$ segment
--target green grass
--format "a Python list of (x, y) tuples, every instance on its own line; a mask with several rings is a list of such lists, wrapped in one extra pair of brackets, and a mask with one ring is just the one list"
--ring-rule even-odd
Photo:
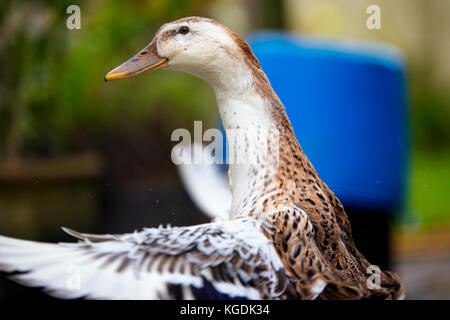
[(432, 226), (447, 225), (450, 223), (450, 151), (437, 154), (415, 153), (412, 160), (411, 175), (409, 190), (409, 202), (408, 206), (414, 220), (420, 223), (420, 227), (425, 229)]

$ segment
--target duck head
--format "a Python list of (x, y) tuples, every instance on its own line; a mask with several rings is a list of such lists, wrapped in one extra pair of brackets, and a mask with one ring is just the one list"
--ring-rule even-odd
[(150, 44), (130, 59), (107, 74), (105, 81), (127, 78), (149, 71), (164, 69), (182, 71), (198, 77), (210, 83), (213, 87), (222, 86), (231, 83), (242, 82), (247, 83), (251, 81), (252, 69), (259, 69), (260, 66), (246, 42), (228, 28), (209, 18), (197, 17), (189, 17), (165, 24), (159, 28)]

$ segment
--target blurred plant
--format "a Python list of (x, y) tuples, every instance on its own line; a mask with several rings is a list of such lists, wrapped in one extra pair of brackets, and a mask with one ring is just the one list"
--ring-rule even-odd
[(410, 79), (411, 89), (411, 105), (412, 109), (411, 114), (413, 140), (415, 150), (421, 152), (446, 153), (450, 146), (450, 91), (434, 84), (430, 83), (432, 81), (427, 68), (420, 68), (418, 64), (411, 68), (411, 75)]
[[(1, 80), (0, 93), (0, 155), (9, 159), (30, 154), (54, 154), (66, 151), (68, 138), (78, 131), (98, 132), (113, 127), (133, 128), (148, 125), (162, 114), (167, 121), (163, 125), (174, 127), (186, 124), (188, 120), (204, 117), (208, 110), (214, 111), (212, 91), (201, 81), (187, 75), (162, 72), (117, 83), (104, 83), (103, 78), (108, 71), (133, 55), (151, 41), (154, 33), (162, 23), (192, 14), (201, 14), (208, 1), (204, 0), (191, 1), (185, 0), (109, 1), (104, 0), (88, 1), (29, 1), (14, 0), (0, 3), (0, 62), (2, 66), (0, 73)], [(66, 7), (75, 3), (81, 7), (81, 30), (67, 30), (66, 25)]]

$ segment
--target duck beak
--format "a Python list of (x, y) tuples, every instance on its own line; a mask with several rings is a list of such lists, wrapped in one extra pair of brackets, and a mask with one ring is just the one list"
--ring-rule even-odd
[(105, 77), (105, 81), (115, 80), (128, 78), (148, 71), (153, 71), (162, 69), (168, 66), (168, 59), (163, 57), (159, 56), (156, 49), (156, 43), (154, 40), (150, 45), (145, 48), (133, 57), (108, 73)]

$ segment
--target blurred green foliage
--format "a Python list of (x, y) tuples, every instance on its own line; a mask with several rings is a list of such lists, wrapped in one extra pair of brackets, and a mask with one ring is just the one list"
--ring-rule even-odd
[(423, 62), (411, 63), (409, 67), (409, 76), (411, 119), (412, 135), (413, 147), (416, 152), (423, 153), (446, 153), (450, 148), (450, 87), (444, 88), (443, 85), (438, 85), (433, 82), (430, 75), (430, 71), (431, 67), (427, 65), (428, 60)]
[[(0, 72), (2, 83), (0, 87), (0, 153), (25, 154), (51, 154), (65, 152), (68, 137), (81, 130), (94, 134), (108, 128), (124, 128), (132, 130), (162, 118), (166, 120), (162, 124), (175, 128), (195, 119), (205, 118), (210, 114), (214, 118), (215, 102), (212, 91), (205, 83), (191, 76), (175, 72), (163, 71), (156, 74), (147, 74), (125, 81), (106, 83), (102, 80), (106, 73), (136, 53), (151, 41), (154, 33), (161, 24), (188, 15), (201, 15), (207, 0), (173, 0), (121, 1), (117, 0), (75, 1), (24, 1), (17, 0), (0, 3), (0, 64), (4, 66)], [(75, 3), (81, 7), (81, 30), (68, 30), (66, 26), (66, 7)]]
[(450, 152), (446, 151), (438, 154), (416, 153), (412, 162), (412, 173), (410, 181), (410, 199), (409, 206), (412, 215), (411, 219), (413, 224), (419, 224), (425, 227), (430, 227), (438, 225), (445, 221), (448, 221), (450, 214), (450, 200), (448, 196), (450, 188)]
[(441, 225), (446, 226), (444, 222), (449, 220), (450, 212), (450, 197), (448, 196), (450, 188), (450, 89), (434, 83), (430, 74), (431, 68), (428, 61), (411, 63), (409, 71), (412, 147), (412, 154), (407, 205), (409, 214), (405, 216), (404, 225), (419, 226), (424, 229), (431, 228)]

